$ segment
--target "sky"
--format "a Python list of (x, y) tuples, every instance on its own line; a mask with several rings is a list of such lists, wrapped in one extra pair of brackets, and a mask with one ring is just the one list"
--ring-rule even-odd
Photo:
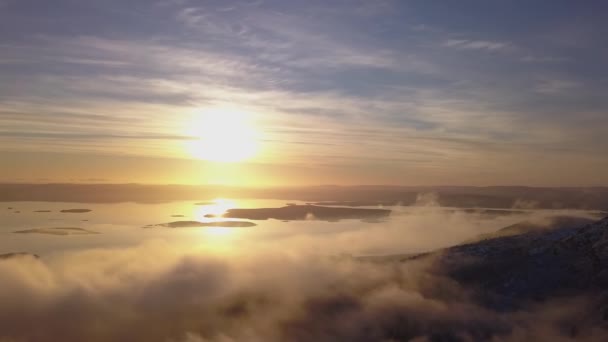
[(607, 3), (600, 1), (390, 1), (336, 1), (71, 0), (0, 0), (0, 180), (6, 182), (39, 182), (221, 184), (252, 186), (338, 184), (587, 186), (608, 185), (608, 82)]

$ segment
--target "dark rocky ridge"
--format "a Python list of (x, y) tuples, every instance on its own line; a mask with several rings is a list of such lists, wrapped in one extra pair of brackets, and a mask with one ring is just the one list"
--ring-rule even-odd
[(540, 300), (557, 295), (574, 295), (581, 292), (598, 291), (608, 288), (608, 217), (600, 221), (580, 227), (559, 228), (554, 230), (542, 232), (536, 231), (517, 235), (493, 238), (476, 243), (457, 246), (447, 249), (437, 265), (451, 277), (462, 283), (477, 287), (482, 300), (501, 308), (507, 308), (529, 300)]
[[(487, 310), (489, 315), (496, 324), (508, 322), (505, 330), (492, 328), (487, 336), (479, 336), (471, 341), (493, 341), (501, 335), (508, 341), (526, 341), (530, 340), (549, 341), (569, 341), (581, 339), (587, 341), (608, 341), (608, 217), (588, 224), (584, 220), (561, 217), (548, 229), (539, 225), (523, 224), (506, 227), (493, 236), (488, 235), (478, 241), (459, 245), (429, 253), (356, 258), (364, 262), (407, 264), (414, 266), (420, 263), (426, 267), (428, 280), (435, 287), (423, 295), (432, 298), (437, 298), (445, 300), (471, 302)], [(507, 338), (522, 324), (528, 328), (538, 327), (537, 335)], [(460, 337), (459, 329), (452, 327), (439, 341), (470, 341)], [(549, 334), (539, 326), (551, 321), (553, 333)], [(465, 292), (450, 291), (452, 282)]]
[(556, 223), (549, 229), (540, 225), (525, 223), (506, 227), (494, 234), (485, 235), (475, 241), (428, 253), (374, 257), (363, 257), (358, 259), (367, 262), (406, 262), (424, 260), (430, 260), (432, 273), (455, 281), (471, 291), (479, 303), (493, 310), (506, 311), (516, 310), (531, 303), (540, 303), (553, 298), (565, 298), (581, 296), (590, 296), (597, 299), (596, 312), (597, 318), (608, 323), (608, 217), (590, 224), (586, 219), (567, 217), (558, 217)]

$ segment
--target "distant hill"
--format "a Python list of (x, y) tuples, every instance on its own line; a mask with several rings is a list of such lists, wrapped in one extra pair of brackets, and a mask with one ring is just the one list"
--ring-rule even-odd
[(383, 186), (325, 186), (277, 188), (245, 188), (217, 186), (115, 184), (24, 184), (8, 183), (0, 185), (0, 201), (55, 201), (100, 203), (129, 202), (151, 203), (184, 200), (200, 201), (218, 197), (299, 200), (313, 202), (332, 202), (336, 205), (356, 206), (363, 205), (439, 205), (448, 207), (471, 208), (564, 209), (564, 208), (602, 210), (608, 211), (608, 187), (551, 188), (508, 186), (480, 187), (447, 186), (427, 187)]

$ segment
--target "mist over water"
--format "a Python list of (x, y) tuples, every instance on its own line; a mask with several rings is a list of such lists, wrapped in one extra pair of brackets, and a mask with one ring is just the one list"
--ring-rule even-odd
[[(40, 258), (25, 256), (0, 261), (0, 336), (9, 341), (97, 341), (120, 340), (175, 341), (345, 341), (442, 340), (466, 341), (493, 337), (498, 341), (529, 339), (535, 336), (565, 336), (555, 322), (576, 317), (588, 304), (583, 297), (566, 303), (554, 302), (509, 313), (494, 312), (474, 303), (469, 290), (429, 269), (429, 261), (398, 263), (363, 262), (353, 258), (358, 256), (419, 253), (453, 245), (525, 220), (550, 221), (550, 217), (566, 214), (592, 218), (593, 213), (580, 211), (543, 211), (491, 212), (457, 210), (433, 206), (395, 207), (389, 219), (374, 223), (355, 220), (324, 222), (312, 220), (283, 222), (275, 220), (256, 221), (257, 226), (246, 228), (142, 228), (147, 225), (180, 220), (202, 220), (217, 204), (194, 205), (193, 201), (161, 204), (92, 204), (18, 202), (5, 204), (20, 210), (2, 212), (0, 253), (25, 252), (38, 254)], [(17, 229), (78, 226), (101, 234), (85, 235), (13, 234)], [(230, 204), (245, 207), (277, 207), (285, 204), (281, 201), (235, 201)], [(85, 208), (93, 210), (87, 213), (60, 213), (65, 208)], [(597, 336), (591, 331), (580, 336), (592, 340)], [(530, 318), (540, 313), (544, 314), (532, 324)], [(37, 329), (29, 328), (34, 321)]]
[[(159, 224), (176, 221), (211, 221), (206, 215), (220, 213), (231, 207), (248, 208), (280, 207), (287, 205), (283, 200), (240, 200), (236, 199), (205, 202), (175, 202), (160, 204), (146, 204), (126, 203), (104, 204), (47, 202), (6, 202), (4, 206), (13, 208), (0, 211), (1, 225), (0, 253), (23, 251), (44, 255), (77, 249), (135, 246), (150, 240), (160, 240), (182, 246), (228, 250), (232, 253), (245, 253), (277, 244), (288, 245), (292, 251), (330, 256), (342, 254), (363, 255), (371, 254), (416, 253), (453, 245), (482, 234), (489, 233), (512, 224), (527, 220), (540, 220), (544, 218), (563, 215), (593, 216), (593, 211), (551, 210), (499, 210), (488, 213), (481, 210), (463, 210), (439, 207), (432, 203), (410, 207), (393, 206), (384, 208), (393, 210), (388, 218), (380, 220), (340, 220), (336, 222), (318, 221), (313, 218), (303, 221), (289, 221), (271, 220), (253, 221), (256, 227), (240, 228), (210, 227), (206, 228), (176, 228), (148, 227)], [(62, 227), (80, 228), (101, 234), (77, 236), (51, 236), (39, 234), (14, 234), (15, 231)], [(86, 208), (92, 211), (84, 213), (61, 213), (68, 208)], [(289, 204), (303, 204), (299, 200)]]

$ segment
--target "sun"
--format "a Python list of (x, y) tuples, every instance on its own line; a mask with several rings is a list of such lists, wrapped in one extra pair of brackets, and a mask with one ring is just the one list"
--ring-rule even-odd
[(220, 107), (203, 110), (197, 113), (189, 123), (186, 129), (188, 135), (194, 138), (186, 142), (186, 149), (189, 154), (194, 157), (200, 159), (217, 162), (239, 162), (253, 157), (256, 153), (258, 149), (257, 136), (257, 132), (252, 122), (251, 114), (249, 112), (233, 108), (225, 107)]

